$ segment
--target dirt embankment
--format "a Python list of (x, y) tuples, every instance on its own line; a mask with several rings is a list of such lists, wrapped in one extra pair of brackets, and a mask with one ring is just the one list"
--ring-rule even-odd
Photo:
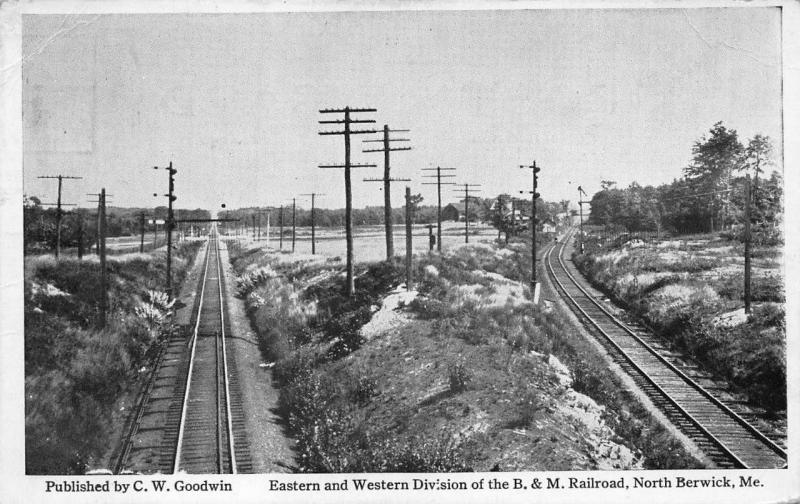
[(362, 264), (357, 272), (357, 297), (341, 298), (341, 265), (322, 262), (299, 265), (260, 251), (248, 251), (236, 261), (252, 321), (263, 348), (274, 359), (283, 410), (302, 456), (298, 469), (306, 471), (389, 471), (622, 469), (692, 467), (701, 465), (644, 409), (619, 393), (619, 383), (596, 360), (596, 354), (557, 310), (532, 306), (526, 283), (514, 278), (522, 272), (514, 250), (479, 244), (445, 254), (420, 257), (415, 273), (417, 291), (407, 292), (400, 285), (399, 263)]

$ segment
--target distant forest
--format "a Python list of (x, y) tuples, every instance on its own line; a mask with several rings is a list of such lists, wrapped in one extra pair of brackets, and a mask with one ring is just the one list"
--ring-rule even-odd
[(601, 190), (593, 195), (588, 223), (630, 231), (666, 231), (676, 234), (728, 231), (732, 236), (741, 234), (745, 215), (747, 177), (751, 177), (751, 220), (755, 242), (767, 244), (779, 243), (782, 239), (781, 227), (783, 210), (783, 178), (776, 170), (765, 176), (766, 170), (773, 166), (773, 147), (769, 137), (756, 135), (743, 146), (735, 130), (728, 129), (720, 121), (710, 129), (709, 134), (695, 142), (692, 149), (692, 162), (683, 169), (683, 177), (659, 186), (642, 186), (635, 182), (624, 188), (617, 188), (615, 181), (603, 181)]

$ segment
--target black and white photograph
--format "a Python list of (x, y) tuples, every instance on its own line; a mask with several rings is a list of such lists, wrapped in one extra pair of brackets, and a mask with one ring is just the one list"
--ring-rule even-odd
[(2, 353), (3, 502), (221, 502), (417, 502), (798, 502), (797, 451), (797, 227), (791, 188), (797, 186), (797, 2), (594, 2), (198, 2), (31, 2), (0, 2), (2, 53)]

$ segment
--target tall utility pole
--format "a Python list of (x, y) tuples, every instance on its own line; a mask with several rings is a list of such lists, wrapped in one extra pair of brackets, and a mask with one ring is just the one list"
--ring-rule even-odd
[(438, 199), (437, 208), (437, 251), (441, 253), (442, 247), (442, 240), (441, 236), (442, 230), (442, 219), (441, 215), (442, 211), (441, 190), (441, 185), (456, 185), (452, 182), (442, 182), (441, 178), (451, 178), (456, 176), (452, 174), (442, 174), (442, 171), (451, 171), (457, 168), (443, 168), (438, 166), (435, 168), (423, 168), (422, 171), (436, 171), (436, 175), (426, 175), (425, 178), (430, 178), (435, 177), (438, 181), (427, 183), (423, 182), (423, 185), (437, 185), (437, 195)]
[(84, 252), (84, 217), (83, 213), (79, 212), (77, 213), (78, 217), (79, 238), (78, 247), (78, 259), (82, 259)]
[(280, 250), (282, 250), (283, 244), (284, 221), (284, 206), (282, 205), (280, 206), (279, 215), (279, 229), (280, 227), (279, 244)]
[[(58, 179), (58, 186), (57, 201), (55, 204), (57, 208), (56, 216), (57, 220), (57, 237), (55, 255), (56, 259), (58, 259), (60, 255), (61, 243), (61, 224), (63, 215), (62, 206), (75, 206), (75, 204), (62, 204), (62, 187), (63, 179), (82, 179), (82, 177), (60, 175), (49, 175), (36, 177), (40, 179)], [(54, 205), (51, 203), (44, 203), (41, 205)]]
[(326, 194), (324, 193), (315, 193), (314, 192), (310, 193), (300, 194), (303, 196), (311, 196), (311, 228), (312, 236), (311, 234), (312, 255), (316, 254), (315, 249), (315, 200), (316, 196), (321, 196)]
[(584, 253), (584, 243), (583, 222), (583, 218), (582, 205), (589, 202), (583, 200), (582, 196), (586, 196), (586, 194), (583, 190), (581, 186), (578, 186), (579, 198), (578, 202), (580, 210), (579, 214), (580, 238), (580, 253)]
[(368, 134), (377, 133), (377, 130), (352, 130), (350, 125), (361, 123), (375, 123), (375, 120), (367, 119), (352, 119), (350, 113), (362, 113), (377, 112), (375, 108), (354, 108), (346, 107), (342, 109), (323, 109), (318, 112), (325, 114), (331, 113), (344, 114), (344, 119), (338, 120), (319, 121), (320, 124), (342, 124), (344, 129), (340, 131), (323, 131), (318, 133), (322, 135), (343, 135), (345, 142), (345, 161), (344, 165), (334, 164), (319, 165), (320, 168), (345, 168), (345, 197), (346, 201), (345, 212), (345, 221), (347, 252), (347, 296), (353, 296), (355, 291), (354, 280), (354, 267), (352, 225), (352, 211), (351, 168), (362, 167), (376, 167), (376, 164), (352, 164), (350, 157), (350, 136), (356, 134)]
[(389, 260), (394, 256), (393, 241), (392, 215), (391, 198), (391, 181), (410, 181), (410, 179), (404, 178), (391, 178), (390, 173), (390, 151), (404, 151), (411, 150), (411, 147), (391, 147), (389, 142), (407, 142), (411, 140), (404, 138), (392, 139), (388, 136), (390, 132), (410, 132), (406, 129), (398, 130), (390, 130), (388, 125), (383, 125), (383, 139), (367, 140), (363, 142), (383, 142), (383, 147), (379, 149), (362, 150), (366, 153), (371, 152), (384, 152), (384, 175), (382, 179), (372, 178), (363, 179), (364, 181), (371, 182), (383, 182), (384, 200), (384, 215), (386, 240), (387, 260)]
[(144, 246), (145, 224), (145, 212), (141, 212), (140, 215), (140, 253), (144, 253)]
[(480, 186), (480, 184), (473, 184), (466, 183), (462, 184), (456, 184), (464, 187), (456, 192), (463, 191), (464, 197), (465, 207), (465, 211), (464, 215), (465, 219), (465, 243), (469, 243), (469, 199), (475, 196), (470, 196), (470, 192), (480, 192), (480, 189), (474, 189)]
[(173, 203), (177, 198), (174, 194), (174, 175), (178, 172), (173, 167), (171, 160), (167, 168), (154, 167), (154, 169), (167, 169), (169, 174), (169, 193), (163, 196), (168, 197), (168, 214), (165, 226), (165, 230), (167, 237), (167, 256), (166, 279), (166, 290), (167, 294), (171, 299), (172, 295), (171, 257), (172, 251), (172, 233), (174, 225)]
[(532, 170), (532, 190), (530, 191), (532, 208), (531, 219), (531, 251), (532, 255), (531, 264), (532, 269), (531, 282), (531, 292), (535, 299), (536, 297), (536, 259), (536, 226), (537, 222), (536, 215), (536, 201), (541, 195), (537, 192), (538, 182), (538, 173), (541, 169), (534, 160), (533, 165), (520, 165), (520, 168)]
[(413, 251), (412, 242), (412, 215), (411, 192), (410, 187), (406, 186), (405, 191), (405, 210), (406, 250), (405, 264), (406, 270), (406, 281), (407, 291), (410, 291), (412, 287), (412, 255)]
[(98, 242), (98, 253), (100, 261), (101, 286), (100, 309), (100, 317), (101, 327), (105, 327), (107, 322), (108, 300), (108, 284), (106, 254), (106, 234), (107, 230), (106, 223), (106, 210), (107, 196), (105, 188), (102, 188), (100, 193), (88, 194), (97, 196), (98, 210), (97, 230)]
[(293, 198), (292, 201), (292, 252), (295, 253), (296, 239), (296, 198)]
[(751, 310), (751, 242), (752, 238), (751, 233), (751, 208), (752, 190), (749, 172), (746, 176), (745, 210), (744, 249), (744, 291), (745, 313), (749, 314)]

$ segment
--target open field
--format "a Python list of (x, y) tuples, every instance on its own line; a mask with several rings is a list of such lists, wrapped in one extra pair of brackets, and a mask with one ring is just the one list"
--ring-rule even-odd
[[(354, 254), (356, 262), (372, 262), (386, 259), (386, 246), (383, 226), (354, 227)], [(347, 257), (344, 229), (335, 229), (317, 228), (316, 233), (316, 253), (322, 258)], [(442, 242), (443, 249), (452, 249), (464, 245), (464, 223), (446, 222), (443, 223)], [(470, 224), (470, 243), (492, 241), (497, 237), (497, 230), (484, 224)], [(429, 248), (428, 229), (423, 225), (415, 225), (412, 230), (412, 247), (415, 254), (427, 252)], [(297, 228), (295, 254), (304, 256), (311, 254), (311, 228)], [(395, 256), (405, 256), (405, 226), (393, 226)], [(267, 247), (266, 228), (263, 228), (261, 242), (252, 242), (252, 233), (241, 238), (247, 241), (248, 247), (257, 245)], [(270, 233), (269, 248), (279, 249), (279, 239), (274, 225)], [(283, 251), (291, 251), (291, 228), (284, 231)], [(226, 237), (233, 238), (233, 234)]]

